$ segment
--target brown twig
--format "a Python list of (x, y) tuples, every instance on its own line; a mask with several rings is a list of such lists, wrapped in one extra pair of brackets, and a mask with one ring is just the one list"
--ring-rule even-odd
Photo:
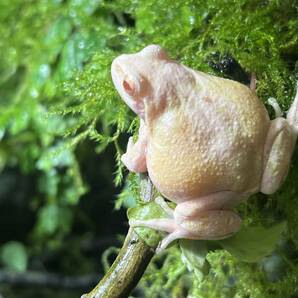
[[(149, 247), (130, 227), (123, 245), (116, 259), (106, 274), (94, 289), (89, 293), (82, 296), (81, 298), (98, 298), (102, 297), (109, 298), (122, 298), (127, 297), (137, 284), (151, 260), (154, 254), (154, 248)], [(150, 202), (153, 198), (153, 186), (148, 176), (142, 175), (141, 178), (141, 196), (144, 202)]]

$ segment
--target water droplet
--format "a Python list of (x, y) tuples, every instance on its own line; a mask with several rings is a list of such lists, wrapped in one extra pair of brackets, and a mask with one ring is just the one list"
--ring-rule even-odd
[(85, 47), (85, 42), (84, 41), (80, 41), (78, 45), (79, 50), (80, 49), (84, 49)]
[(47, 64), (44, 64), (40, 65), (39, 69), (39, 73), (41, 77), (45, 79), (49, 77), (50, 73), (50, 66)]
[(195, 17), (193, 16), (189, 16), (189, 21), (191, 25), (194, 25), (195, 23)]
[(30, 92), (30, 94), (33, 98), (37, 98), (39, 94), (38, 90), (34, 89), (33, 88)]

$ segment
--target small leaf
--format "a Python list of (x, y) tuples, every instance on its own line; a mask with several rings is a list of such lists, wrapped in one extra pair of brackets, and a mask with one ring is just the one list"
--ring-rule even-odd
[[(133, 208), (128, 209), (128, 211), (127, 215), (130, 221), (132, 219), (140, 220), (153, 219), (162, 218), (166, 218), (168, 217), (164, 210), (157, 204), (154, 202), (150, 202), (143, 205), (139, 205)], [(143, 227), (136, 227), (135, 230), (139, 237), (143, 239), (150, 247), (155, 248), (158, 244), (161, 239), (162, 239), (162, 233), (149, 228)]]
[(208, 249), (205, 241), (197, 240), (198, 241), (182, 239), (184, 240), (180, 240), (180, 246), (182, 253), (182, 259), (183, 263), (187, 266), (188, 270), (192, 272), (193, 271), (196, 276), (199, 280), (203, 280), (204, 276), (209, 272), (209, 265), (206, 259), (207, 253), (208, 253)]
[(25, 247), (22, 243), (13, 241), (9, 242), (2, 246), (1, 251), (1, 260), (5, 267), (8, 269), (19, 272), (23, 272), (26, 271), (28, 261), (28, 257), (27, 252)]
[(220, 245), (238, 259), (245, 262), (257, 262), (272, 252), (286, 226), (285, 221), (270, 228), (265, 228), (261, 226), (253, 227), (246, 227), (242, 228), (239, 232), (230, 238), (220, 241), (219, 240)]
[(72, 222), (72, 215), (71, 210), (65, 207), (60, 206), (52, 204), (43, 207), (39, 209), (38, 219), (36, 229), (37, 234), (42, 235), (52, 235), (59, 232), (64, 233), (68, 233)]

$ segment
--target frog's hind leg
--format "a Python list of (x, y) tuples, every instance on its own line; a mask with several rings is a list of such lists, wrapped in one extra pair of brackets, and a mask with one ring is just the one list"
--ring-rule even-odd
[(170, 233), (177, 229), (177, 225), (175, 224), (174, 215), (174, 210), (170, 208), (164, 199), (160, 196), (155, 199), (155, 203), (157, 203), (165, 212), (167, 214), (168, 218), (162, 218), (146, 220), (130, 220), (129, 223), (130, 226), (135, 227), (142, 226), (150, 228), (161, 231), (164, 231)]
[(294, 129), (297, 135), (298, 133), (298, 83), (297, 81), (296, 90), (296, 95), (294, 100), (287, 114), (287, 119), (289, 123)]
[(131, 220), (129, 221), (129, 225), (132, 227), (141, 227), (139, 226), (151, 228), (155, 230), (162, 231), (169, 233), (171, 233), (175, 231), (178, 227), (175, 222), (174, 219), (162, 218), (156, 218), (158, 219), (139, 220)]
[(175, 240), (183, 238), (188, 238), (189, 234), (189, 232), (183, 229), (177, 225), (174, 219), (152, 219), (148, 220), (130, 220), (128, 224), (132, 227), (144, 227), (151, 228), (155, 230), (162, 231), (169, 233), (159, 244), (156, 250), (156, 253), (158, 253), (165, 249), (169, 244)]
[(175, 240), (185, 238), (185, 239), (202, 240), (217, 240), (224, 239), (231, 236), (239, 230), (242, 222), (240, 217), (235, 213), (231, 210), (210, 210), (204, 212), (193, 219), (185, 219), (184, 223), (177, 224), (176, 229), (162, 240), (157, 249), (157, 252), (159, 252), (166, 248), (169, 244)]
[(178, 226), (174, 218), (174, 210), (168, 206), (165, 200), (161, 197), (156, 197), (155, 201), (165, 212), (169, 218), (163, 218), (144, 220), (130, 220), (128, 224), (132, 227), (147, 227), (152, 229), (169, 233), (159, 244), (155, 252), (158, 253), (165, 249), (170, 243), (176, 240), (189, 236), (189, 232)]
[(189, 233), (181, 229), (178, 229), (173, 232), (169, 234), (164, 238), (163, 239), (159, 244), (156, 250), (156, 253), (158, 253), (162, 251), (166, 248), (167, 248), (169, 244), (176, 240), (184, 238), (187, 238), (188, 234)]
[(241, 220), (239, 216), (231, 210), (222, 209), (232, 207), (235, 203), (248, 196), (245, 194), (236, 193), (229, 191), (221, 191), (202, 197), (186, 201), (177, 205), (175, 210), (171, 209), (163, 199), (164, 198), (159, 197), (155, 200), (157, 204), (159, 204), (166, 213), (167, 218), (160, 218), (144, 220), (130, 220), (129, 224), (133, 227), (138, 227), (142, 226), (169, 233), (161, 242), (157, 250), (157, 252), (162, 250), (175, 240), (183, 238), (188, 239), (222, 239), (228, 237), (236, 232), (240, 228)]
[[(288, 172), (298, 133), (298, 92), (287, 114), (287, 118), (278, 117), (271, 122), (265, 145), (264, 154), (264, 163), (263, 174), (261, 184), (261, 192), (268, 194), (272, 194), (278, 189), (285, 179)], [(274, 109), (278, 112), (277, 103), (273, 102)]]
[(267, 101), (272, 107), (274, 109), (275, 113), (275, 117), (278, 118), (283, 116), (283, 113), (276, 99), (272, 97), (270, 97)]

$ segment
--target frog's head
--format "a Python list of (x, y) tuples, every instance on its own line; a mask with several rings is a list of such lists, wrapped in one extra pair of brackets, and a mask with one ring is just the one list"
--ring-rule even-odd
[(145, 109), (145, 105), (144, 103), (145, 99), (154, 100), (154, 92), (158, 87), (158, 75), (161, 66), (165, 64), (169, 59), (165, 51), (159, 45), (149, 45), (139, 52), (134, 54), (124, 54), (118, 57), (113, 61), (111, 69), (112, 79), (117, 90), (122, 98), (131, 109), (142, 118), (144, 118)]

